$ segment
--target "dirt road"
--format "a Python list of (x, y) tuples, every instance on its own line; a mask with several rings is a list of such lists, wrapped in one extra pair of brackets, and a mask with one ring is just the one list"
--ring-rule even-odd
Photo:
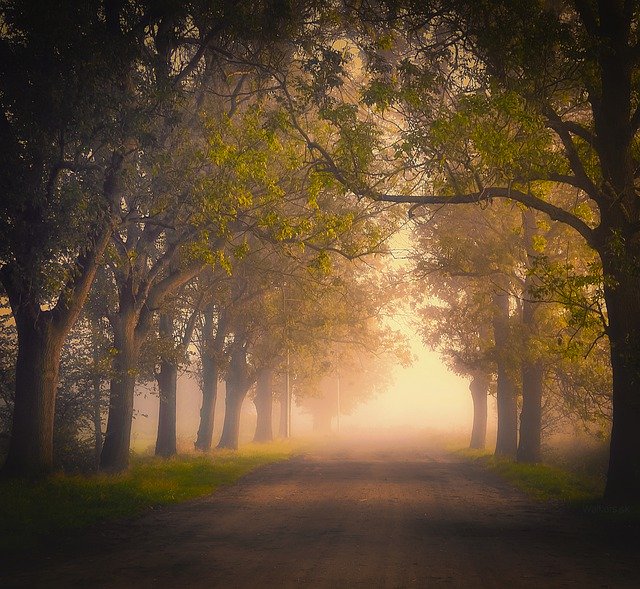
[(183, 587), (188, 588), (381, 587), (485, 587), (489, 588), (546, 587), (640, 587), (640, 564), (638, 550), (627, 541), (618, 541), (586, 518), (533, 502), (478, 467), (430, 451), (402, 448), (369, 450), (346, 446), (313, 453), (261, 469), (208, 498), (150, 513), (131, 521), (91, 530), (81, 540), (55, 547), (44, 561), (37, 559), (0, 581), (2, 587)]

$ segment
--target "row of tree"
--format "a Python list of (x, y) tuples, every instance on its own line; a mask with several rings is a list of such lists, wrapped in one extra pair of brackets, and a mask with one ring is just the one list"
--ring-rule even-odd
[[(638, 25), (640, 8), (632, 1), (597, 3), (587, 0), (536, 2), (435, 0), (431, 1), (299, 2), (149, 2), (142, 0), (55, 2), (42, 6), (9, 1), (2, 4), (0, 141), (6, 159), (1, 171), (1, 277), (18, 333), (12, 437), (5, 469), (19, 474), (51, 468), (54, 409), (61, 351), (98, 280), (103, 286), (99, 300), (113, 335), (113, 372), (102, 465), (114, 469), (126, 464), (136, 369), (158, 315), (171, 300), (206, 273), (231, 267), (258, 243), (276, 245), (293, 257), (310, 255), (305, 265), (326, 271), (331, 251), (353, 258), (377, 249), (396, 221), (384, 206), (406, 202), (412, 216), (429, 219), (435, 206), (482, 204), (495, 211), (482, 219), (474, 215), (462, 238), (449, 242), (433, 218), (426, 245), (436, 244), (446, 259), (429, 254), (426, 265), (447, 266), (447, 273), (429, 286), (444, 301), (444, 282), (464, 286), (463, 304), (481, 345), (491, 331), (499, 404), (505, 408), (498, 447), (510, 455), (516, 446), (515, 389), (522, 388), (521, 455), (535, 458), (539, 448), (540, 391), (550, 379), (592, 411), (606, 397), (584, 381), (606, 383), (607, 369), (594, 381), (581, 363), (553, 371), (544, 368), (554, 341), (568, 359), (578, 339), (595, 341), (593, 359), (603, 354), (597, 328), (603, 325), (609, 344), (612, 391), (611, 455), (606, 494), (611, 501), (637, 501), (640, 496), (639, 307), (638, 131), (640, 127)], [(531, 210), (573, 230), (581, 246)], [(161, 321), (163, 334), (171, 334), (177, 316), (170, 311)], [(499, 233), (505, 245), (492, 249), (483, 241)], [(516, 203), (523, 209), (499, 209), (497, 201)], [(473, 281), (490, 275), (491, 290)], [(455, 213), (453, 222), (464, 226), (465, 213)], [(551, 299), (569, 310), (539, 304)], [(244, 389), (240, 371), (232, 388)], [(518, 349), (519, 361), (506, 360)], [(243, 362), (240, 348), (233, 365)]]

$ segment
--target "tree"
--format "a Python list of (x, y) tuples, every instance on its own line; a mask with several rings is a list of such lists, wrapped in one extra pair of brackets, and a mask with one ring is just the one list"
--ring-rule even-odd
[[(315, 154), (354, 193), (381, 201), (429, 206), (509, 199), (542, 212), (576, 230), (598, 254), (603, 268), (613, 380), (613, 422), (605, 499), (615, 502), (638, 502), (640, 495), (640, 408), (637, 384), (640, 374), (637, 307), (640, 299), (637, 265), (640, 243), (638, 231), (637, 144), (640, 116), (637, 76), (640, 66), (636, 34), (640, 11), (633, 2), (592, 3), (581, 0), (554, 2), (450, 2), (445, 0), (420, 6), (414, 3), (380, 2), (373, 18), (378, 25), (372, 35), (364, 35), (366, 24), (354, 35), (364, 48), (371, 77), (364, 94), (364, 102), (394, 111), (394, 123), (400, 126), (402, 137), (395, 150), (402, 162), (393, 161), (377, 178), (399, 173), (410, 180), (401, 192), (391, 192), (362, 172), (354, 173), (330, 158), (311, 136), (309, 143)], [(553, 202), (545, 188), (550, 182), (570, 187), (588, 202), (586, 207), (568, 207)], [(378, 167), (393, 147), (379, 147)]]
[[(0, 11), (2, 21), (0, 66), (2, 113), (0, 120), (0, 140), (5, 160), (0, 173), (2, 192), (0, 219), (0, 279), (9, 298), (18, 333), (18, 348), (12, 433), (4, 472), (19, 475), (39, 474), (52, 469), (54, 413), (60, 358), (64, 340), (78, 318), (115, 223), (114, 213), (120, 194), (120, 179), (128, 159), (127, 141), (134, 109), (124, 106), (131, 95), (128, 85), (137, 55), (135, 35), (123, 35), (114, 3), (90, 2), (53, 2), (46, 5), (18, 2), (4, 2)], [(134, 29), (139, 23), (138, 17), (132, 15), (123, 26)]]

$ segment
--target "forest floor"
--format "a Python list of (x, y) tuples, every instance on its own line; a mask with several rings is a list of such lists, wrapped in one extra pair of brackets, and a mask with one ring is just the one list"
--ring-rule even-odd
[(258, 469), (231, 486), (225, 487), (205, 498), (154, 510), (135, 518), (95, 526), (80, 535), (54, 541), (44, 553), (13, 561), (0, 570), (0, 587), (116, 587), (120, 588), (201, 587), (267, 588), (304, 587), (461, 587), (512, 588), (581, 587), (640, 588), (640, 543), (636, 530), (584, 510), (568, 510), (561, 505), (533, 500), (478, 464), (460, 459), (437, 448), (386, 441), (375, 446), (346, 442), (311, 450), (298, 457)]

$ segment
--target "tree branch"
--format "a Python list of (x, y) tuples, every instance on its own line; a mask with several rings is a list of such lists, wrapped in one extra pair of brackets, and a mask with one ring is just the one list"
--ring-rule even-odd
[(547, 214), (551, 219), (561, 222), (570, 226), (580, 233), (592, 247), (595, 243), (595, 231), (583, 221), (571, 213), (531, 194), (525, 193), (513, 188), (491, 187), (480, 192), (454, 196), (434, 195), (419, 196), (415, 195), (402, 195), (376, 194), (369, 192), (363, 195), (379, 201), (399, 203), (425, 205), (460, 204), (473, 204), (489, 201), (494, 198), (505, 198), (510, 199)]

